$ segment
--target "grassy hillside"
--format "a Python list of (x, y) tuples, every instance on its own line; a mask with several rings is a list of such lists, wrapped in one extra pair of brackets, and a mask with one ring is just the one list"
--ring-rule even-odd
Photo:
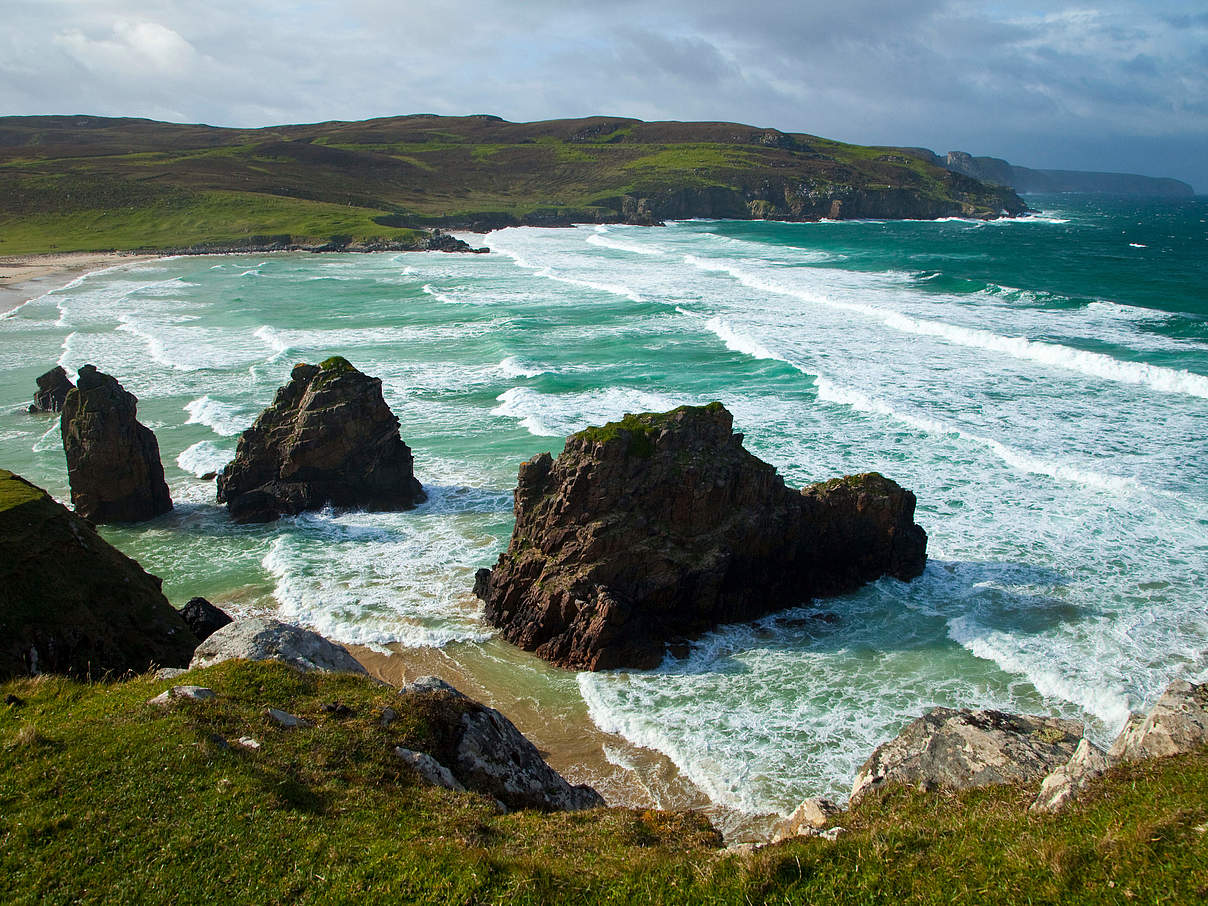
[[(952, 796), (892, 788), (868, 797), (842, 821), (851, 831), (835, 843), (801, 839), (746, 855), (725, 853), (704, 820), (691, 815), (620, 809), (546, 815), (529, 812), (501, 815), (481, 796), (421, 786), (390, 752), (395, 744), (433, 751), (433, 716), (410, 710), (392, 690), (354, 676), (303, 675), (281, 665), (229, 662), (174, 681), (209, 685), (219, 696), (203, 703), (180, 700), (164, 711), (145, 702), (171, 684), (148, 677), (110, 685), (88, 685), (50, 676), (0, 685), (0, 724), (0, 903), (13, 904), (168, 902), (275, 903), (363, 902), (484, 903), (1190, 903), (1208, 897), (1208, 753), (1118, 768), (1065, 815), (1036, 817), (1025, 810), (1035, 791), (1004, 787)], [(313, 721), (311, 729), (280, 730), (262, 714), (270, 704)], [(378, 718), (387, 705), (401, 712), (387, 729)], [(253, 736), (262, 746), (250, 751), (235, 742)], [(339, 701), (352, 712), (323, 709)]]
[(61, 116), (0, 118), (0, 255), (36, 252), (227, 245), (287, 234), (299, 245), (378, 240), (406, 244), (416, 240), (414, 229), (437, 226), (481, 229), (514, 223), (555, 224), (583, 221), (653, 222), (666, 217), (705, 216), (782, 218), (990, 216), (1023, 208), (1012, 192), (940, 168), (907, 150), (854, 146), (812, 136), (726, 123), (653, 123), (606, 117), (518, 124), (487, 116), (453, 117), (418, 115), (349, 123), (340, 122), (240, 130), (136, 120)]

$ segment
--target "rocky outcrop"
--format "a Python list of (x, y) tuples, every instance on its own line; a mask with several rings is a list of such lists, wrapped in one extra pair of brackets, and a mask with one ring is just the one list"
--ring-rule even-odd
[(1177, 679), (1170, 684), (1147, 715), (1133, 714), (1109, 750), (1108, 757), (1113, 761), (1129, 761), (1188, 753), (1208, 744), (1208, 683), (1196, 685)]
[(254, 617), (227, 624), (196, 646), (190, 668), (207, 667), (230, 659), (243, 659), (255, 661), (275, 660), (284, 662), (304, 671), (345, 672), (367, 674), (366, 670), (344, 647), (332, 642), (315, 632), (268, 618)]
[(31, 414), (45, 412), (61, 412), (67, 395), (73, 386), (62, 366), (57, 365), (36, 379), (37, 389), (33, 401), (28, 410)]
[(68, 469), (72, 503), (77, 513), (95, 523), (137, 522), (151, 519), (172, 509), (172, 503), (165, 479), (157, 441), (153, 432), (136, 420), (137, 398), (123, 389), (116, 379), (99, 371), (92, 364), (80, 368), (77, 386), (67, 393), (62, 410), (61, 433)]
[[(533, 744), (522, 735), (512, 723), (499, 712), (467, 698), (451, 686), (433, 677), (423, 677), (399, 692), (406, 707), (419, 712), (441, 742), (439, 750), (420, 760), (410, 749), (395, 749), (396, 753), (411, 763), (426, 781), (455, 789), (459, 786), (493, 797), (507, 809), (576, 810), (605, 806), (604, 800), (588, 785), (573, 786), (547, 764)], [(456, 785), (446, 782), (445, 771)]]
[(338, 355), (318, 365), (300, 364), (294, 367), (289, 384), (279, 389), (272, 404), (240, 438), (235, 458), (217, 478), (217, 500), (226, 504), (236, 522), (263, 522), (328, 506), (377, 510), (402, 510), (426, 499), (420, 484), (414, 477), (412, 452), (399, 436), (399, 423), (383, 399), (380, 380), (362, 373)]
[(485, 603), (485, 617), (510, 641), (564, 667), (593, 669), (654, 667), (662, 660), (666, 641), (700, 633), (722, 623), (748, 620), (821, 596), (847, 593), (884, 574), (910, 580), (924, 568), (926, 535), (913, 521), (915, 495), (876, 473), (838, 479), (797, 490), (788, 489), (773, 467), (748, 453), (732, 429), (732, 416), (719, 402), (703, 407), (683, 407), (668, 413), (639, 415), (571, 436), (556, 461), (544, 453), (521, 466), (515, 497), (515, 526), (510, 545), (492, 570), (479, 570), (474, 591)]
[(1111, 767), (1111, 761), (1105, 752), (1087, 739), (1083, 738), (1066, 764), (1062, 765), (1044, 779), (1037, 797), (1030, 807), (1033, 812), (1056, 812), (1063, 808), (1076, 797), (1094, 780), (1106, 772)]
[(1044, 717), (962, 709), (935, 708), (910, 724), (895, 738), (878, 747), (857, 773), (851, 796), (853, 801), (884, 783), (894, 782), (930, 789), (963, 789), (993, 784), (1037, 782), (1070, 759), (1082, 736), (1082, 725), (1074, 721)]
[(204, 598), (200, 597), (191, 598), (181, 611), (181, 615), (199, 642), (209, 638), (213, 633), (232, 622), (232, 618), (227, 614)]
[(824, 828), (840, 816), (841, 811), (836, 804), (826, 799), (811, 798), (805, 800), (786, 818), (775, 825), (771, 833), (771, 842), (775, 843), (801, 836), (820, 836)]
[(23, 674), (60, 673), (93, 678), (145, 671), (159, 665), (182, 666), (188, 663), (196, 641), (183, 619), (162, 594), (160, 581), (106, 542), (89, 524), (52, 499), (48, 494), (8, 471), (0, 470), (0, 680)]

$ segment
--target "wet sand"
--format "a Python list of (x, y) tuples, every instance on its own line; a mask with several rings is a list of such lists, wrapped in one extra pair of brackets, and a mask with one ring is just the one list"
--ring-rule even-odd
[(483, 643), (454, 643), (439, 649), (393, 647), (389, 654), (361, 646), (347, 646), (373, 676), (397, 687), (424, 675), (436, 675), (464, 693), (502, 712), (535, 744), (549, 763), (572, 783), (587, 783), (597, 789), (610, 805), (637, 808), (688, 809), (704, 811), (729, 842), (764, 839), (777, 816), (750, 817), (714, 805), (664, 754), (632, 745), (620, 736), (603, 732), (591, 721), (573, 672), (558, 669), (495, 638)]
[(88, 252), (0, 257), (0, 316), (45, 293), (65, 285), (75, 278), (91, 271), (122, 264), (130, 264), (153, 259), (158, 256), (110, 252)]

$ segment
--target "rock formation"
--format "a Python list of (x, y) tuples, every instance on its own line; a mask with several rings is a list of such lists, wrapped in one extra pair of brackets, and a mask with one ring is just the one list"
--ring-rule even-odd
[(1196, 685), (1178, 679), (1170, 684), (1147, 715), (1133, 714), (1107, 754), (1112, 761), (1133, 761), (1151, 757), (1161, 757), (1186, 753), (1208, 744), (1208, 683)]
[(100, 372), (91, 364), (79, 369), (78, 385), (66, 395), (61, 416), (61, 433), (67, 461), (72, 503), (77, 513), (95, 523), (133, 522), (147, 520), (171, 510), (172, 506), (155, 434), (136, 420), (137, 399), (110, 376)]
[(1090, 783), (1108, 770), (1112, 765), (1105, 752), (1083, 737), (1067, 763), (1059, 767), (1043, 780), (1040, 791), (1029, 810), (1040, 812), (1057, 812), (1079, 795)]
[(255, 661), (274, 660), (281, 661), (303, 671), (346, 672), (366, 674), (366, 670), (344, 647), (332, 642), (315, 632), (268, 618), (254, 617), (230, 623), (217, 630), (197, 646), (190, 664), (190, 668), (207, 667), (227, 660), (242, 659)]
[(60, 412), (68, 393), (73, 387), (64, 369), (59, 364), (36, 379), (38, 389), (35, 394), (34, 399), (28, 410), (31, 414), (43, 412)]
[(604, 801), (594, 789), (585, 785), (573, 786), (547, 764), (533, 744), (500, 712), (467, 698), (451, 686), (434, 677), (422, 677), (399, 692), (407, 708), (419, 711), (424, 722), (442, 742), (439, 750), (419, 759), (414, 751), (404, 748), (396, 749), (396, 753), (414, 767), (426, 781), (454, 789), (463, 788), (492, 796), (507, 809), (574, 810), (605, 806)]
[(232, 622), (232, 618), (226, 613), (202, 597), (194, 597), (188, 601), (181, 611), (181, 615), (199, 642), (208, 638), (219, 629)]
[(555, 462), (547, 452), (521, 465), (515, 497), (515, 527), (509, 547), (492, 570), (479, 570), (474, 591), (485, 603), (485, 616), (508, 640), (562, 666), (591, 669), (657, 667), (668, 640), (701, 633), (721, 623), (749, 620), (820, 596), (842, 594), (885, 574), (907, 580), (921, 574), (925, 561), (926, 533), (913, 522), (915, 495), (875, 473), (837, 479), (798, 490), (788, 489), (773, 467), (748, 453), (732, 429), (732, 416), (719, 402), (703, 407), (682, 407), (669, 413), (637, 415), (571, 436)]
[(163, 596), (160, 581), (102, 539), (89, 524), (52, 499), (48, 494), (8, 471), (0, 470), (0, 680), (16, 675), (52, 672), (93, 678), (147, 670), (158, 665), (182, 666), (188, 663), (197, 642), (182, 618)]
[(240, 438), (235, 458), (217, 478), (217, 500), (226, 504), (236, 522), (263, 522), (327, 506), (381, 510), (407, 509), (426, 499), (421, 486), (414, 477), (412, 452), (399, 436), (399, 423), (383, 399), (380, 380), (366, 376), (338, 355), (318, 365), (299, 364), (292, 370), (290, 382), (278, 390), (273, 403)]
[(882, 783), (893, 782), (931, 788), (962, 789), (993, 784), (1037, 782), (1070, 758), (1082, 736), (1083, 726), (1078, 722), (1045, 717), (963, 709), (935, 708), (908, 725), (897, 737), (879, 746), (857, 773), (852, 792), (853, 801)]

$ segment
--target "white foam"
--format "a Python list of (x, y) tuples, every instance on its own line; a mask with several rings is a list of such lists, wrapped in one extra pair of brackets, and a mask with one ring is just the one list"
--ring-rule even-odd
[(659, 256), (663, 254), (661, 250), (631, 242), (609, 237), (596, 233), (588, 236), (586, 242), (593, 245), (612, 250), (647, 256)]
[(447, 304), (466, 304), (467, 300), (461, 300), (448, 295), (437, 290), (429, 283), (422, 285), (422, 291), (426, 294), (430, 295), (438, 301)]
[(530, 364), (521, 360), (516, 356), (508, 356), (499, 363), (498, 368), (505, 378), (512, 379), (520, 377), (531, 378), (551, 372), (549, 368)]
[(997, 353), (1016, 359), (1077, 372), (1104, 380), (1141, 385), (1166, 393), (1177, 393), (1208, 399), (1208, 375), (1167, 368), (1142, 362), (1122, 361), (1106, 355), (1052, 343), (999, 335), (986, 330), (922, 319), (877, 306), (843, 301), (808, 291), (801, 291), (761, 277), (728, 263), (686, 255), (685, 262), (704, 271), (725, 272), (752, 289), (795, 297), (807, 302), (872, 318), (892, 329), (909, 334), (935, 337), (954, 344)]
[(617, 420), (627, 413), (669, 410), (687, 401), (663, 394), (620, 387), (608, 387), (595, 391), (561, 394), (545, 394), (523, 387), (514, 387), (496, 397), (500, 405), (491, 410), (492, 414), (515, 419), (531, 434), (541, 437), (565, 436), (591, 426)]
[(780, 354), (773, 352), (753, 338), (734, 330), (727, 322), (718, 317), (707, 320), (704, 326), (719, 337), (728, 349), (760, 359), (773, 360), (784, 362), (791, 364), (787, 358)]
[(190, 473), (199, 478), (212, 472), (220, 472), (233, 458), (233, 451), (222, 448), (210, 441), (202, 441), (192, 445), (181, 452), (176, 459), (177, 465), (184, 471)]
[(252, 421), (239, 406), (205, 395), (186, 404), (184, 408), (190, 415), (185, 424), (199, 424), (207, 426), (217, 434), (226, 437), (240, 434), (250, 425)]

